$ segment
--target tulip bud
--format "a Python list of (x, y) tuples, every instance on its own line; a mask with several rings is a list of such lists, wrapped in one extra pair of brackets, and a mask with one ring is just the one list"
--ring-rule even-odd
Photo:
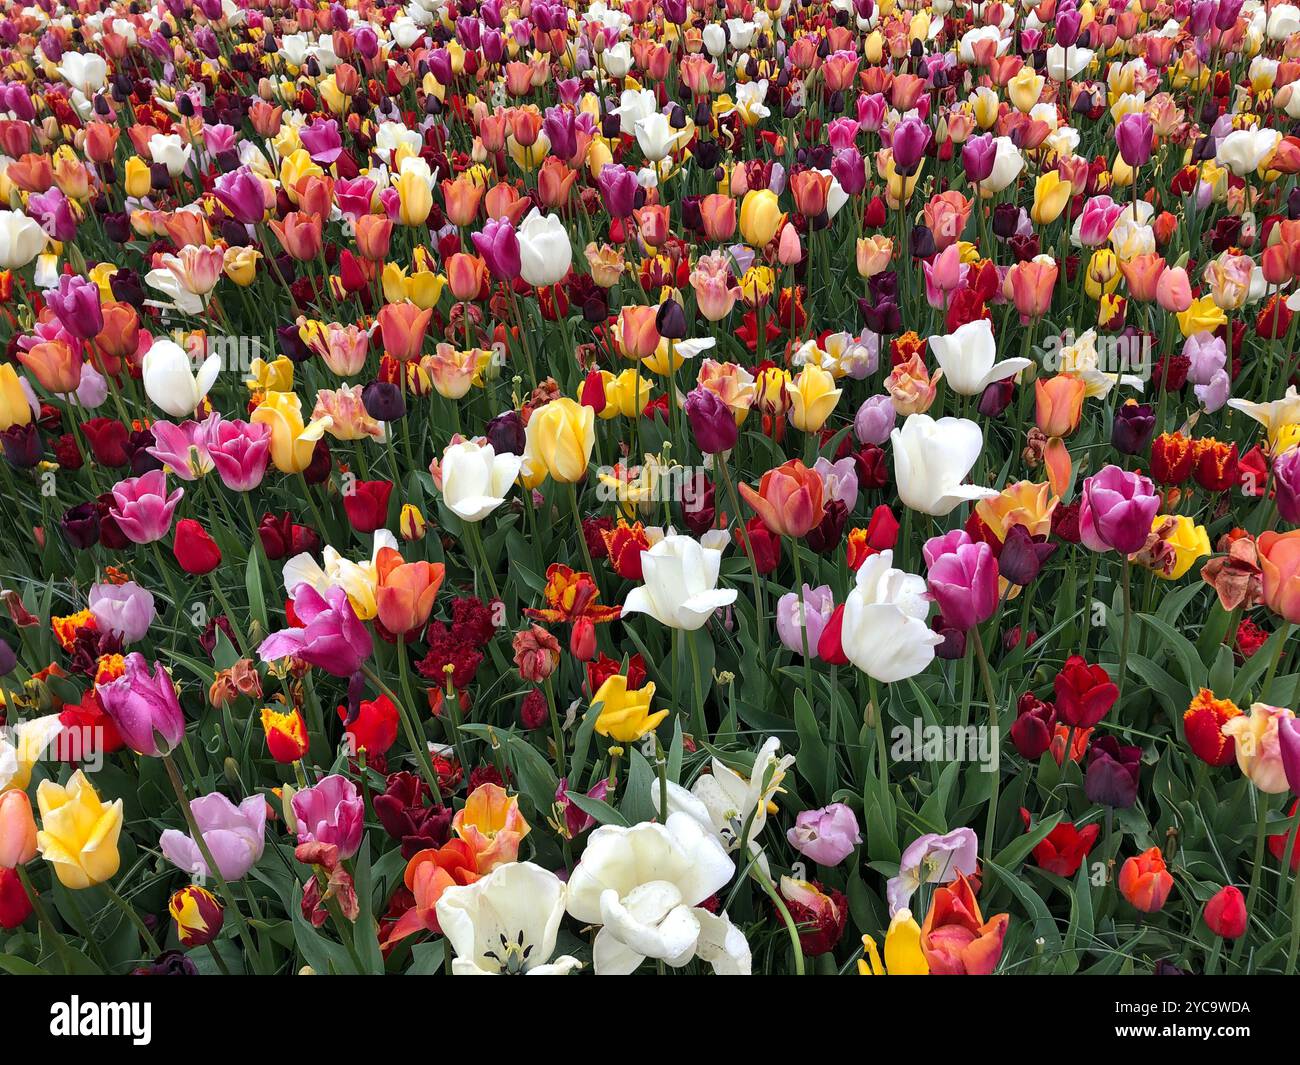
[(1206, 924), (1216, 936), (1227, 939), (1236, 939), (1245, 933), (1248, 923), (1248, 915), (1244, 898), (1241, 891), (1233, 885), (1227, 885), (1208, 900), (1204, 907), (1203, 918)]
[(426, 535), (428, 527), (427, 522), (420, 509), (415, 504), (405, 503), (401, 509), (399, 519), (399, 532), (403, 539), (409, 542), (420, 540)]

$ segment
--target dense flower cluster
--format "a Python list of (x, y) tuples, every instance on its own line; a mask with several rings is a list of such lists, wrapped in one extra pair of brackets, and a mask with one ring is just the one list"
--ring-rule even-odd
[(1300, 636), (1300, 7), (1275, 0), (46, 0), (0, 12), (0, 928), (7, 969), (127, 972), (700, 973), (1295, 972), (1300, 941)]

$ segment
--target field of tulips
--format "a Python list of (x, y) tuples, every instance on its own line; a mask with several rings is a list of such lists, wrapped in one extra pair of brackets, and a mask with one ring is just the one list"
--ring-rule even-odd
[(1300, 7), (1264, 0), (38, 0), (0, 14), (0, 971), (16, 974), (1294, 974), (1300, 933), (1300, 352)]

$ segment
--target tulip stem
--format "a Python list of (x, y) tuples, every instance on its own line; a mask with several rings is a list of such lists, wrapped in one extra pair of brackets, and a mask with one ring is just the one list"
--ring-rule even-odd
[(66, 973), (70, 975), (73, 971), (72, 960), (69, 956), (66, 940), (54, 927), (37, 891), (29, 877), (24, 865), (19, 864), (15, 870), (37, 917), (38, 923), (51, 942), (64, 967)]
[(889, 798), (889, 771), (888, 752), (884, 725), (883, 704), (879, 694), (878, 683), (874, 676), (868, 674), (869, 694), (878, 755), (879, 771), (879, 798), (882, 808), (886, 806)]
[(1131, 590), (1131, 563), (1129, 557), (1125, 554), (1122, 565), (1122, 582), (1124, 615), (1122, 624), (1117, 683), (1118, 691), (1116, 702), (1117, 708), (1122, 700), (1125, 685), (1132, 613)]
[(154, 937), (140, 916), (134, 909), (109, 883), (105, 882), (103, 886), (113, 902), (125, 915), (135, 927), (147, 949), (151, 951), (151, 957), (155, 958), (163, 952)]
[(501, 598), (486, 552), (477, 523), (471, 522), (462, 522), (462, 528), (467, 531), (467, 538), (471, 543), (483, 569), (485, 578), (493, 598), (497, 600)]
[[(1256, 834), (1252, 873), (1246, 900), (1246, 910), (1248, 922), (1254, 915), (1256, 901), (1260, 885), (1263, 866), (1267, 832), (1266, 826), (1268, 817), (1268, 796), (1262, 792), (1256, 792), (1257, 815)], [(1236, 941), (1231, 960), (1235, 967), (1238, 963), (1248, 938), (1243, 935)]]
[[(986, 651), (979, 628), (976, 624), (970, 631), (973, 637), (983, 685), (989, 706), (989, 727), (993, 734), (993, 747), (994, 753), (991, 788), (983, 844), (983, 860), (988, 863), (993, 853), (993, 839), (995, 832), (1000, 780), (1000, 757), (1001, 739), (998, 718), (998, 705)], [(1066, 759), (1070, 755), (1067, 748)]]
[(804, 597), (805, 586), (803, 581), (798, 540), (791, 538), (791, 551), (795, 576), (795, 589), (797, 608), (799, 612), (802, 644), (803, 666), (805, 677), (805, 694), (810, 710), (814, 705), (814, 693), (812, 667), (808, 638), (807, 619), (808, 605)]
[(572, 512), (575, 520), (578, 540), (580, 545), (588, 573), (592, 576), (593, 580), (598, 579), (586, 539), (577, 498), (576, 483), (571, 482), (566, 486)]
[(715, 457), (714, 467), (723, 483), (734, 511), (734, 520), (740, 523), (740, 535), (742, 542), (742, 548), (750, 566), (753, 583), (753, 593), (755, 613), (755, 630), (759, 651), (759, 659), (763, 666), (761, 674), (764, 678), (768, 678), (762, 583), (762, 579), (759, 573), (751, 539), (741, 518), (741, 509), (738, 495), (724, 456), (720, 454)]
[(1291, 626), (1290, 622), (1284, 622), (1280, 630), (1281, 634), (1271, 662), (1261, 687), (1260, 702), (1267, 702), (1281, 659), (1282, 653), (1290, 634)]
[(550, 721), (556, 750), (557, 766), (561, 777), (567, 776), (567, 771), (565, 749), (565, 742), (557, 710), (552, 681), (549, 675), (542, 681), (547, 701)]
[[(427, 742), (423, 742), (415, 723), (411, 719), (408, 704), (411, 698), (408, 682), (403, 684), (405, 698), (399, 698), (374, 672), (368, 665), (362, 665), (362, 672), (397, 708), (408, 742), (412, 747), (421, 772), (432, 789), (432, 794), (439, 803), (443, 800), (437, 776), (428, 757)], [(404, 637), (398, 640), (399, 674), (405, 683), (407, 679), (405, 660), (406, 650)]]
[(228, 884), (219, 872), (219, 868), (191, 810), (185, 787), (172, 755), (168, 753), (162, 756), (162, 761), (192, 837), (206, 865), (208, 874), (215, 883), (234, 919), (238, 933), (251, 959), (260, 959), (260, 954), (249, 927)]

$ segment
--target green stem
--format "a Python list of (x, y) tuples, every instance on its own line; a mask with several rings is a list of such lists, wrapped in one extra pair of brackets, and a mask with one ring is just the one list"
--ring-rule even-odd
[(993, 775), (983, 843), (983, 859), (987, 863), (992, 856), (1000, 780), (1000, 754), (1001, 740), (998, 719), (998, 705), (986, 652), (978, 626), (973, 626), (970, 632), (974, 639), (976, 653), (990, 713), (989, 727), (992, 731), (994, 744)]

